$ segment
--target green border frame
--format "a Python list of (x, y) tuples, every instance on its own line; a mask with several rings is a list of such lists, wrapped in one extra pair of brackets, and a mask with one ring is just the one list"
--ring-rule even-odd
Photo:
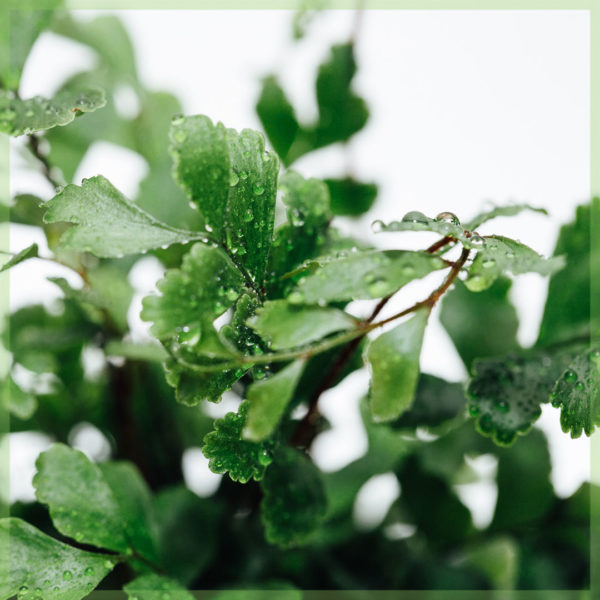
[[(589, 168), (590, 198), (600, 195), (600, 0), (368, 0), (364, 2), (366, 10), (447, 10), (451, 11), (526, 10), (584, 11), (589, 13), (590, 41), (590, 160)], [(590, 504), (590, 590), (482, 591), (465, 590), (393, 591), (368, 590), (364, 591), (326, 591), (306, 590), (303, 597), (308, 600), (392, 600), (400, 597), (405, 600), (583, 600), (600, 598), (600, 489), (592, 489)], [(268, 10), (292, 10), (298, 8), (298, 0), (65, 0), (66, 9), (121, 10), (135, 9), (168, 10), (231, 10), (235, 9)], [(8, 505), (4, 500), (8, 493), (8, 446), (5, 442), (9, 431), (8, 413), (0, 405), (0, 518), (8, 515)], [(9, 138), (0, 133), (0, 218), (7, 215), (10, 198), (9, 169)], [(591, 481), (600, 485), (600, 428), (591, 438)], [(0, 318), (9, 313), (9, 272), (0, 273)], [(2, 0), (0, 7), (0, 34), (8, 30), (8, 14), (10, 10), (24, 8), (20, 0)], [(600, 282), (591, 279), (591, 314), (600, 319)], [(122, 600), (127, 596), (121, 591), (94, 591), (87, 597), (93, 600)], [(592, 246), (600, 252), (600, 216), (592, 219)], [(356, 9), (356, 0), (331, 0), (328, 9)], [(9, 250), (8, 227), (0, 227), (0, 250)], [(9, 352), (0, 346), (0, 374), (4, 372), (9, 360)], [(281, 592), (262, 591), (260, 596), (266, 600), (279, 600)], [(49, 0), (31, 0), (30, 6), (40, 9), (49, 7)], [(202, 591), (192, 593), (197, 599), (208, 600), (215, 592)], [(0, 558), (7, 549), (0, 547)]]

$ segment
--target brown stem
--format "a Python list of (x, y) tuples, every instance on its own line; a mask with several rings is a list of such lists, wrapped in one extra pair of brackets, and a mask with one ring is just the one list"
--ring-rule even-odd
[(39, 139), (36, 135), (32, 134), (28, 136), (27, 144), (34, 157), (39, 161), (42, 166), (42, 173), (47, 180), (55, 189), (60, 187), (63, 184), (52, 175), (52, 166), (45, 155), (41, 151), (39, 144)]
[(429, 253), (434, 253), (438, 250), (444, 247), (450, 243), (456, 241), (453, 237), (449, 236), (445, 236), (433, 244), (428, 248), (425, 251)]

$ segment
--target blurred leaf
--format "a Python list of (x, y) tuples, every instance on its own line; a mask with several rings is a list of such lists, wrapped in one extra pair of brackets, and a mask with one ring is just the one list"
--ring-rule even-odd
[(473, 292), (479, 292), (490, 287), (495, 280), (502, 274), (509, 272), (515, 275), (530, 272), (536, 272), (542, 275), (549, 275), (563, 268), (565, 264), (564, 256), (557, 256), (545, 259), (530, 248), (519, 242), (502, 236), (490, 236), (485, 239), (485, 244), (478, 251), (476, 257), (469, 269), (469, 273), (465, 283), (466, 287)]
[(424, 277), (433, 271), (447, 266), (442, 260), (428, 253), (397, 250), (383, 251), (350, 252), (348, 256), (314, 261), (318, 266), (315, 271), (300, 280), (297, 287), (289, 298), (290, 302), (296, 304), (320, 304), (327, 302), (379, 298), (392, 294), (411, 281)]
[(392, 423), (393, 428), (435, 427), (463, 413), (465, 409), (465, 397), (462, 385), (449, 382), (429, 374), (421, 373), (418, 381), (415, 399), (410, 409), (402, 414), (398, 420)]
[(138, 470), (132, 463), (120, 461), (118, 462), (106, 462), (99, 465), (102, 475), (110, 487), (119, 507), (125, 531), (129, 544), (146, 559), (156, 563), (158, 558), (156, 539), (156, 525), (154, 519), (151, 494), (146, 483), (142, 478)]
[(256, 111), (266, 134), (275, 151), (279, 156), (284, 164), (288, 164), (286, 158), (299, 130), (299, 125), (293, 108), (277, 80), (273, 75), (263, 79), (261, 93), (256, 106)]
[(470, 369), (475, 358), (485, 358), (503, 355), (518, 349), (518, 343), (516, 337), (518, 326), (518, 317), (508, 295), (511, 285), (511, 280), (502, 277), (497, 279), (489, 288), (476, 294), (471, 292), (460, 280), (456, 280), (452, 289), (444, 295), (440, 317), (441, 322), (452, 340), (467, 369)]
[(0, 267), (0, 272), (7, 270), (16, 265), (30, 258), (38, 257), (38, 245), (34, 243), (20, 251), (14, 255), (6, 262)]
[(75, 224), (61, 236), (61, 243), (64, 247), (92, 253), (100, 257), (121, 257), (126, 254), (136, 254), (154, 248), (175, 243), (184, 243), (196, 239), (206, 239), (203, 234), (193, 233), (176, 229), (162, 223), (129, 201), (103, 176), (96, 176), (82, 181), (82, 186), (68, 185), (57, 195), (46, 203), (47, 210), (44, 216), (45, 223), (67, 222)]
[(267, 468), (273, 460), (272, 453), (275, 443), (271, 441), (259, 442), (248, 441), (242, 438), (242, 432), (246, 424), (250, 407), (250, 402), (246, 400), (240, 404), (237, 413), (229, 412), (224, 418), (215, 420), (214, 430), (204, 438), (203, 453), (209, 460), (209, 468), (216, 473), (228, 473), (232, 480), (245, 483), (252, 479), (257, 481), (262, 479)]
[(105, 554), (95, 554), (68, 546), (48, 536), (24, 521), (14, 518), (0, 519), (0, 546), (6, 559), (0, 567), (0, 597), (5, 598), (17, 597), (24, 600), (40, 596), (43, 591), (43, 600), (79, 600), (87, 596), (115, 565), (114, 560)]
[(600, 351), (595, 349), (577, 355), (557, 380), (551, 393), (552, 405), (561, 408), (561, 416), (560, 420), (562, 428), (565, 433), (570, 432), (572, 438), (579, 438), (583, 431), (588, 437), (592, 434), (596, 425), (600, 424)]
[(126, 584), (123, 589), (131, 600), (164, 600), (167, 598), (170, 600), (193, 600), (194, 596), (191, 594), (177, 582), (166, 577), (153, 573), (149, 573), (138, 577), (134, 580)]
[(12, 204), (10, 207), (10, 222), (26, 225), (32, 225), (38, 227), (42, 225), (43, 205), (44, 201), (38, 197), (31, 194), (18, 194), (14, 196)]
[(319, 471), (309, 458), (294, 449), (284, 446), (277, 450), (270, 468), (266, 472), (261, 484), (264, 496), (261, 505), (261, 514), (267, 541), (282, 547), (298, 546), (308, 541), (323, 519), (327, 509), (325, 493)]
[(304, 360), (296, 360), (272, 376), (254, 383), (248, 388), (247, 397), (249, 404), (249, 409), (246, 423), (242, 433), (243, 438), (252, 441), (259, 442), (270, 436), (276, 428), (288, 405), (295, 391), (296, 386), (304, 368)]
[(550, 394), (556, 380), (573, 358), (573, 351), (563, 351), (551, 354), (545, 353), (526, 355), (511, 355), (495, 359), (476, 360), (473, 366), (473, 374), (467, 388), (470, 415), (475, 418), (478, 431), (485, 436), (490, 436), (498, 445), (511, 445), (516, 439), (517, 435), (528, 432), (541, 413), (541, 404), (550, 401)]
[(590, 280), (592, 271), (600, 262), (600, 258), (596, 253), (591, 237), (592, 218), (595, 223), (600, 210), (600, 199), (593, 199), (590, 205), (578, 206), (574, 222), (562, 226), (553, 255), (565, 255), (567, 264), (565, 268), (553, 274), (550, 280), (547, 299), (537, 344), (541, 347), (578, 337), (590, 336), (590, 323), (596, 330), (600, 329), (596, 324), (596, 316), (591, 313), (590, 304), (591, 291)]
[(380, 422), (393, 420), (410, 408), (414, 400), (419, 374), (419, 360), (422, 342), (430, 310), (419, 310), (408, 320), (381, 335), (371, 342), (366, 351), (366, 359), (369, 364), (372, 375), (370, 390), (370, 399), (371, 413), (374, 421)]
[(138, 360), (156, 362), (161, 363), (167, 360), (169, 356), (162, 346), (157, 343), (149, 343), (145, 344), (114, 340), (110, 340), (105, 347), (105, 354), (108, 356), (116, 356), (126, 358), (130, 360)]
[(155, 498), (155, 510), (159, 528), (161, 563), (170, 575), (188, 585), (205, 570), (217, 549), (217, 540), (221, 507), (211, 499), (200, 498), (183, 485), (161, 490)]
[(37, 407), (37, 401), (35, 396), (22, 390), (8, 374), (0, 384), (0, 394), (1, 400), (0, 405), (14, 415), (21, 419), (25, 420), (30, 418), (34, 414)]
[(270, 343), (270, 347), (275, 350), (299, 347), (320, 339), (334, 332), (352, 329), (355, 324), (354, 319), (342, 311), (334, 308), (310, 306), (294, 306), (283, 300), (268, 301), (258, 309), (256, 315), (247, 322), (259, 335)]
[(34, 0), (26, 0), (11, 10), (7, 5), (5, 13), (7, 20), (0, 29), (0, 45), (3, 49), (0, 59), (0, 87), (17, 91), (25, 62), (36, 40), (41, 33), (50, 23), (54, 15), (54, 10), (62, 6), (62, 0), (50, 0), (43, 5), (46, 10), (39, 10), (40, 4)]
[(358, 181), (351, 177), (347, 177), (343, 179), (325, 179), (324, 181), (329, 189), (331, 200), (331, 210), (335, 215), (346, 216), (359, 216), (369, 211), (373, 205), (377, 196), (378, 190), (378, 186), (373, 183), (365, 183)]
[(62, 444), (55, 444), (48, 450), (40, 454), (36, 462), (37, 472), (33, 481), (37, 499), (41, 502), (48, 505), (54, 526), (63, 534), (79, 542), (124, 553), (130, 547), (122, 514), (118, 503), (100, 468), (89, 460), (82, 452), (70, 448)]
[(508, 217), (517, 215), (526, 210), (548, 215), (548, 212), (543, 208), (537, 208), (527, 204), (514, 204), (516, 205), (501, 206), (497, 206), (488, 211), (482, 212), (465, 224), (465, 228), (471, 231), (473, 231), (488, 221), (498, 217)]
[(516, 542), (508, 537), (494, 537), (466, 548), (464, 555), (461, 559), (461, 563), (478, 570), (487, 577), (496, 589), (514, 589), (519, 565), (519, 548)]
[(0, 90), (0, 130), (12, 136), (28, 135), (35, 132), (50, 129), (57, 126), (63, 126), (73, 121), (76, 117), (88, 112), (93, 112), (106, 104), (106, 99), (103, 91), (98, 88), (85, 88), (80, 90), (68, 89), (60, 92), (50, 100), (37, 96), (30, 99), (22, 100), (10, 92)]

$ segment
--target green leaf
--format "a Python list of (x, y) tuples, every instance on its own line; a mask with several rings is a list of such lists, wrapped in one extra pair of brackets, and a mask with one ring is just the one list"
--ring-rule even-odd
[(334, 308), (307, 306), (296, 306), (288, 304), (285, 300), (266, 301), (257, 311), (255, 316), (248, 320), (248, 324), (264, 339), (269, 342), (271, 348), (275, 350), (292, 348), (306, 345), (313, 341), (320, 339), (334, 332), (352, 329), (355, 325), (354, 319), (342, 311)]
[(209, 468), (217, 474), (228, 473), (232, 480), (245, 483), (252, 479), (258, 481), (262, 479), (267, 468), (271, 463), (273, 459), (271, 454), (275, 444), (271, 441), (259, 443), (246, 440), (242, 438), (242, 433), (246, 424), (250, 407), (250, 403), (247, 400), (241, 403), (237, 413), (230, 412), (224, 418), (215, 420), (214, 430), (204, 438), (203, 453), (209, 460)]
[(13, 256), (6, 262), (0, 267), (0, 272), (5, 271), (18, 264), (30, 258), (38, 257), (38, 245), (34, 243), (27, 247), (22, 250)]
[(144, 344), (140, 343), (136, 343), (118, 340), (111, 340), (106, 345), (104, 349), (107, 356), (111, 356), (122, 357), (131, 360), (135, 360), (161, 363), (166, 361), (169, 357), (168, 353), (156, 342)]
[(97, 110), (106, 104), (104, 92), (97, 88), (87, 88), (79, 90), (63, 90), (50, 100), (38, 96), (25, 100), (15, 97), (13, 93), (5, 90), (0, 90), (0, 131), (13, 136), (29, 135), (35, 132), (50, 129), (57, 126), (63, 126), (71, 122), (79, 115)]
[(244, 439), (259, 442), (269, 437), (276, 428), (288, 405), (294, 393), (295, 389), (304, 367), (304, 361), (298, 360), (293, 362), (272, 376), (254, 383), (249, 388), (247, 392), (247, 398), (250, 405), (246, 424), (242, 433)]
[[(600, 199), (595, 199), (588, 205), (582, 205), (577, 208), (575, 221), (561, 228), (555, 249), (554, 255), (566, 255), (567, 267), (553, 274), (549, 283), (548, 294), (537, 345), (544, 346), (578, 337), (589, 336), (590, 324), (594, 325), (597, 319), (590, 306), (591, 292), (591, 275), (595, 265), (600, 264), (600, 258), (596, 251), (596, 246), (591, 238), (592, 222), (596, 222), (600, 213)], [(600, 329), (596, 324), (595, 329)]]
[(509, 272), (516, 275), (531, 272), (536, 272), (542, 275), (549, 275), (563, 268), (565, 264), (564, 257), (557, 256), (545, 259), (530, 248), (519, 242), (502, 236), (491, 236), (486, 238), (483, 246), (478, 250), (477, 255), (469, 269), (469, 273), (465, 283), (468, 289), (474, 292), (478, 292), (489, 288), (500, 275)]
[(274, 456), (273, 463), (267, 471), (261, 483), (264, 496), (261, 505), (261, 514), (267, 541), (282, 547), (292, 547), (307, 543), (324, 518), (327, 508), (325, 493), (320, 473), (312, 461), (305, 455), (290, 447), (280, 447)]
[(374, 183), (366, 183), (358, 181), (351, 177), (347, 177), (342, 179), (325, 179), (324, 181), (328, 188), (331, 198), (331, 210), (335, 215), (346, 216), (359, 216), (369, 211), (373, 205), (377, 196), (378, 190), (378, 186)]
[(479, 360), (475, 361), (472, 368), (473, 374), (468, 384), (469, 414), (476, 419), (477, 430), (482, 434), (491, 437), (498, 445), (511, 445), (516, 439), (517, 435), (527, 433), (541, 414), (540, 404), (550, 401), (550, 394), (556, 380), (568, 365), (573, 357), (573, 351), (563, 351), (550, 354), (542, 352), (529, 355), (511, 355), (499, 358)]
[(155, 498), (155, 511), (159, 527), (161, 562), (169, 575), (184, 583), (189, 585), (207, 568), (217, 549), (223, 507), (211, 500), (200, 498), (182, 484), (181, 485), (161, 490)]
[(440, 317), (441, 322), (448, 333), (465, 365), (469, 369), (474, 359), (505, 355), (518, 349), (518, 343), (516, 337), (518, 326), (518, 319), (516, 311), (509, 298), (511, 282), (508, 278), (500, 277), (487, 289), (478, 293), (473, 293), (459, 280), (455, 281), (454, 288), (444, 295)]
[(122, 520), (129, 544), (140, 554), (148, 560), (155, 563), (158, 559), (156, 540), (156, 525), (154, 521), (151, 492), (135, 466), (131, 463), (121, 461), (117, 462), (107, 462), (99, 465), (101, 472), (113, 493), (119, 507)]
[(36, 461), (37, 471), (33, 481), (37, 499), (48, 506), (53, 523), (57, 530), (76, 541), (119, 552), (125, 552), (129, 545), (120, 507), (100, 468), (89, 460), (82, 452), (70, 448), (62, 444), (56, 444), (41, 454)]
[(172, 122), (170, 137), (171, 142), (169, 150), (173, 159), (173, 172), (177, 182), (200, 211), (217, 239), (223, 239), (225, 234), (225, 221), (230, 181), (230, 160), (226, 128), (220, 123), (214, 125), (208, 117), (201, 115), (185, 117), (176, 117)]
[(286, 158), (300, 128), (293, 108), (276, 78), (272, 75), (263, 79), (261, 93), (256, 106), (256, 111), (265, 132), (273, 148), (284, 164), (288, 164)]
[(560, 420), (562, 428), (565, 433), (570, 432), (572, 438), (579, 438), (583, 431), (588, 437), (592, 434), (596, 425), (600, 424), (600, 350), (594, 349), (577, 355), (557, 380), (551, 395), (552, 405), (561, 408), (561, 416)]
[(264, 138), (255, 131), (243, 130), (239, 133), (232, 129), (226, 129), (220, 123), (215, 126), (204, 115), (175, 119), (171, 131), (171, 151), (174, 161), (174, 172), (178, 182), (201, 212), (214, 236), (225, 244), (231, 254), (236, 255), (236, 260), (256, 282), (263, 282), (272, 237), (278, 168), (277, 156), (264, 150)]
[(184, 243), (195, 239), (206, 240), (206, 235), (175, 229), (158, 221), (124, 197), (108, 180), (101, 176), (96, 176), (89, 179), (84, 179), (81, 187), (72, 184), (67, 186), (57, 195), (46, 203), (47, 210), (43, 218), (46, 223), (68, 222), (76, 224), (62, 235), (61, 244), (66, 248), (90, 252), (100, 257), (121, 257), (127, 254), (136, 254), (155, 248), (176, 243)]
[(394, 293), (412, 280), (424, 277), (433, 271), (447, 266), (440, 258), (424, 252), (390, 250), (384, 251), (352, 252), (338, 259), (315, 261), (319, 266), (316, 270), (300, 280), (297, 287), (288, 298), (292, 304), (321, 304), (331, 302), (378, 298)]
[(22, 390), (14, 381), (10, 375), (7, 375), (0, 386), (0, 396), (1, 400), (0, 405), (6, 409), (12, 414), (20, 419), (27, 420), (35, 413), (37, 406), (37, 401), (35, 396)]
[(519, 547), (516, 541), (509, 537), (497, 536), (474, 544), (466, 548), (463, 556), (459, 559), (460, 563), (477, 570), (486, 575), (496, 589), (514, 589), (519, 567)]
[(422, 373), (419, 378), (414, 402), (410, 409), (402, 414), (400, 418), (391, 425), (395, 428), (435, 427), (462, 414), (465, 408), (465, 397), (462, 385), (449, 382), (429, 374)]
[(89, 594), (115, 565), (115, 561), (109, 556), (84, 551), (64, 544), (48, 536), (26, 522), (16, 518), (0, 519), (0, 548), (2, 552), (3, 560), (0, 566), (0, 597), (6, 599), (18, 595), (19, 600), (34, 600), (42, 597), (46, 600), (79, 600)]
[(0, 28), (0, 46), (4, 49), (0, 55), (0, 85), (6, 89), (17, 90), (25, 62), (37, 38), (51, 21), (54, 15), (53, 11), (63, 5), (62, 0), (50, 0), (44, 3), (43, 10), (39, 10), (40, 4), (34, 0), (25, 0), (11, 10), (12, 6), (7, 5), (3, 13), (5, 21)]
[(353, 43), (332, 46), (329, 60), (319, 66), (316, 84), (316, 93), (319, 112), (319, 119), (314, 131), (316, 148), (333, 143), (347, 140), (364, 126), (368, 118), (368, 109), (363, 99), (355, 95), (352, 89), (352, 80), (356, 72)]
[(517, 215), (526, 210), (548, 215), (548, 212), (543, 208), (537, 208), (527, 204), (513, 204), (515, 205), (503, 206), (497, 206), (488, 211), (482, 212), (465, 224), (465, 228), (471, 231), (475, 230), (488, 221), (498, 217), (508, 217)]
[(222, 356), (225, 349), (215, 340), (217, 333), (212, 322), (233, 305), (241, 293), (244, 280), (239, 271), (222, 250), (201, 244), (195, 244), (184, 258), (180, 269), (174, 269), (167, 271), (164, 278), (158, 282), (157, 287), (161, 296), (148, 296), (143, 299), (142, 319), (153, 322), (151, 332), (160, 340), (174, 349), (182, 345), (189, 354), (202, 354), (206, 356)]
[(123, 589), (131, 600), (193, 600), (194, 596), (191, 594), (177, 582), (166, 577), (153, 573), (147, 573), (126, 584)]
[(419, 374), (419, 358), (429, 310), (418, 310), (411, 318), (373, 340), (367, 348), (366, 356), (372, 375), (370, 391), (371, 413), (374, 421), (379, 422), (394, 420), (411, 407), (415, 396)]

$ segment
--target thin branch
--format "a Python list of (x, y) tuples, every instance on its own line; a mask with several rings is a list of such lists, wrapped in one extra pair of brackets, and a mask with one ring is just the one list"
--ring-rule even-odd
[(40, 163), (42, 167), (42, 173), (47, 180), (55, 189), (61, 187), (65, 183), (61, 180), (56, 179), (52, 173), (52, 166), (48, 160), (47, 156), (43, 154), (39, 146), (39, 139), (36, 135), (32, 134), (28, 136), (27, 145), (33, 155)]

